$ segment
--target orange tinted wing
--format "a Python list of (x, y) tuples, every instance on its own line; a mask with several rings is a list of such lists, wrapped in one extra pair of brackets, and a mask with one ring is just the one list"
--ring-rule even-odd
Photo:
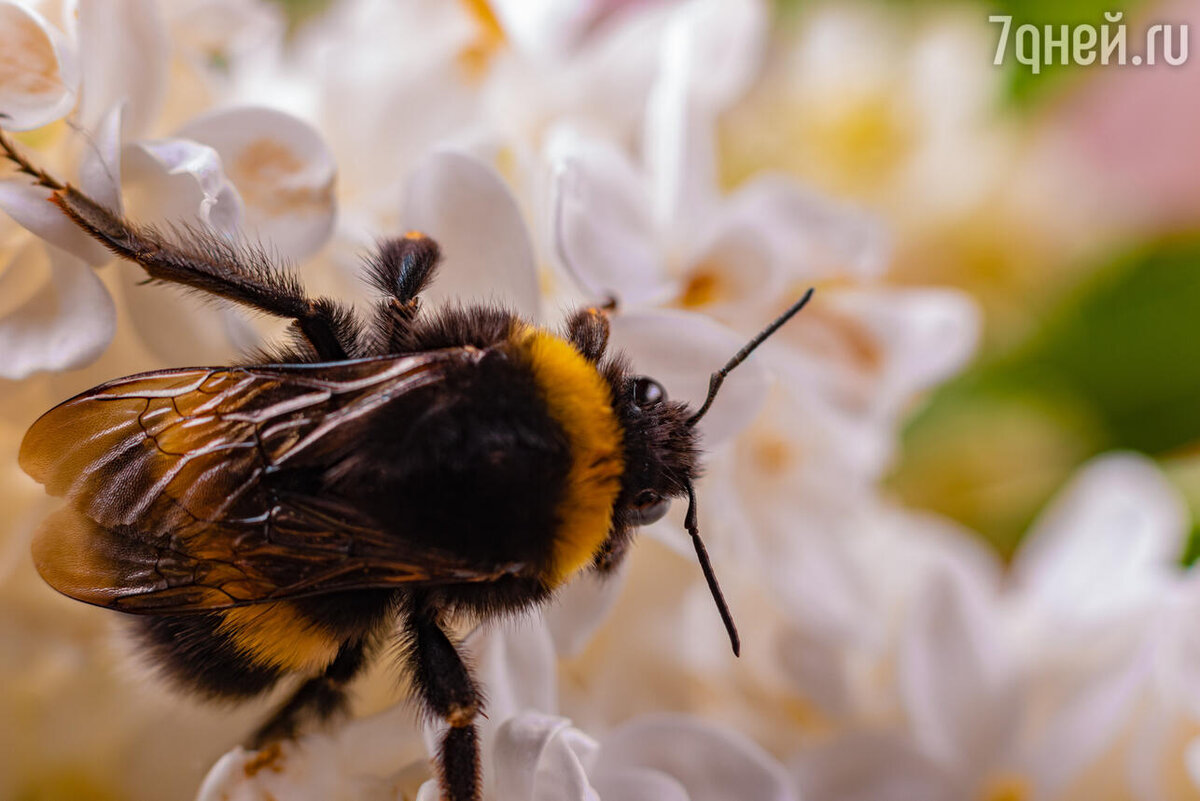
[(418, 582), (484, 581), (521, 570), (523, 565), (470, 565), (457, 556), (413, 545), (332, 500), (264, 491), (262, 477), (295, 464), (319, 464), (329, 455), (354, 444), (357, 423), (393, 397), (439, 381), (448, 362), (464, 356), (454, 350), (332, 364), (162, 371), (124, 378), (93, 389), (45, 413), (26, 434), (20, 453), (21, 466), (53, 495), (66, 497), (69, 506), (49, 518), (36, 533), (33, 549), (37, 569), (54, 588), (81, 601), (136, 612), (170, 612), (219, 608), (351, 588)]

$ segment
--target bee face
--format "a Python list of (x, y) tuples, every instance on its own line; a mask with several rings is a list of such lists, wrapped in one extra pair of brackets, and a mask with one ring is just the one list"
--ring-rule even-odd
[(687, 424), (691, 412), (685, 403), (670, 400), (665, 389), (658, 381), (646, 376), (633, 376), (625, 380), (619, 404), (626, 435), (626, 471), (618, 504), (624, 508), (626, 521), (635, 526), (647, 525), (661, 519), (669, 509), (672, 498), (685, 496), (697, 470), (699, 444), (696, 430)]

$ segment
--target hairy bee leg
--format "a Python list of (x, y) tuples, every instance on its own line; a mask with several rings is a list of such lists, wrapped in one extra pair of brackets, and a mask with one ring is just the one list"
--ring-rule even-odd
[(378, 309), (376, 326), (377, 350), (382, 353), (396, 353), (408, 349), (406, 340), (419, 311), (419, 295), (433, 279), (441, 252), (435, 241), (417, 232), (410, 232), (403, 237), (387, 239), (380, 244), (378, 250), (367, 262), (367, 272), (372, 284), (389, 298)]
[[(19, 171), (34, 178), (36, 184), (53, 190), (63, 190), (65, 186), (51, 175), (37, 167), (31, 162), (18, 150), (13, 142), (4, 131), (0, 129), (0, 151), (3, 151), (3, 155), (16, 165)], [(0, 120), (8, 116), (0, 113)]]
[(596, 305), (575, 312), (567, 322), (567, 340), (579, 350), (583, 357), (594, 364), (604, 357), (604, 352), (608, 345), (608, 312)]
[(292, 319), (320, 358), (330, 361), (345, 360), (355, 353), (358, 323), (348, 309), (327, 298), (309, 298), (295, 277), (273, 265), (263, 250), (256, 247), (239, 247), (209, 231), (187, 230), (187, 242), (172, 241), (154, 229), (134, 223), (114, 213), (70, 185), (54, 193), (53, 201), (83, 230), (121, 257), (139, 264), (151, 279), (178, 284), (206, 292), (278, 317)]
[(437, 767), (444, 796), (449, 801), (477, 801), (480, 797), (480, 759), (477, 729), (474, 722), (483, 705), (483, 699), (469, 670), (454, 645), (436, 621), (424, 612), (413, 612), (408, 618), (405, 632), (409, 640), (409, 666), (420, 698), (426, 709), (449, 725), (441, 740), (437, 761)]
[(367, 663), (365, 640), (343, 644), (335, 658), (321, 675), (309, 679), (299, 686), (269, 719), (261, 725), (247, 741), (247, 747), (257, 750), (273, 742), (293, 738), (303, 718), (312, 718), (318, 721), (325, 721), (344, 710), (348, 702), (347, 685)]
[(296, 278), (274, 266), (261, 248), (239, 247), (207, 231), (187, 230), (187, 242), (175, 242), (153, 229), (133, 223), (38, 168), (20, 152), (10, 138), (0, 130), (0, 153), (42, 186), (56, 191), (52, 199), (78, 226), (117, 255), (140, 265), (153, 280), (175, 283), (204, 291), (272, 315), (293, 320), (319, 357), (329, 361), (344, 360), (357, 351), (358, 323), (346, 308), (328, 299), (308, 299)]
[(440, 248), (433, 239), (414, 231), (402, 237), (386, 239), (380, 244), (377, 252), (368, 262), (369, 274), (373, 284), (383, 292), (402, 304), (407, 304), (416, 299), (432, 280), (440, 257)]

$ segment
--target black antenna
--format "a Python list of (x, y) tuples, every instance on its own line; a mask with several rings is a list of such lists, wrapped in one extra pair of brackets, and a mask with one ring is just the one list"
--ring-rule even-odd
[(691, 538), (706, 581), (730, 638), (732, 649), (735, 656), (740, 656), (740, 639), (729, 608), (711, 565), (708, 553), (699, 535), (696, 509), (697, 505), (694, 488), (690, 482), (686, 486), (689, 502), (684, 524)]
[(787, 322), (807, 304), (815, 292), (815, 288), (810, 288), (801, 298), (755, 336), (744, 346), (719, 370), (711, 375), (707, 397), (699, 410), (686, 421), (687, 426), (692, 427), (707, 413), (725, 379), (731, 371), (739, 365), (761, 344)]

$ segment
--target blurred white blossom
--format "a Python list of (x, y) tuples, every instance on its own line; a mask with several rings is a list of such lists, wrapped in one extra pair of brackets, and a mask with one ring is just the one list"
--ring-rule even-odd
[[(879, 489), (904, 421), (927, 392), (962, 368), (975, 352), (981, 319), (974, 299), (959, 291), (896, 282), (890, 228), (953, 226), (1009, 179), (1014, 141), (988, 117), (998, 80), (987, 60), (970, 61), (980, 40), (959, 18), (938, 17), (904, 38), (874, 6), (820, 4), (780, 37), (773, 32), (772, 4), (758, 0), (338, 1), (291, 30), (278, 5), (256, 0), (0, 0), (0, 121), (33, 161), (143, 224), (206, 226), (219, 235), (260, 241), (314, 291), (363, 303), (362, 258), (380, 239), (417, 228), (439, 241), (445, 259), (426, 307), (459, 299), (499, 302), (549, 327), (578, 303), (616, 300), (611, 337), (638, 371), (661, 380), (672, 397), (700, 404), (711, 372), (811, 286), (813, 302), (732, 376), (703, 425), (707, 473), (699, 489), (702, 528), (743, 633), (746, 653), (735, 662), (677, 514), (656, 524), (613, 577), (581, 576), (544, 609), (489, 625), (455, 621), (489, 700), (479, 730), (487, 801), (718, 801), (1084, 800), (1098, 785), (1151, 801), (1173, 801), (1200, 793), (1200, 581), (1178, 563), (1187, 530), (1187, 510), (1150, 462), (1125, 454), (1089, 464), (1035, 525), (1010, 566), (952, 522), (898, 507)], [(437, 799), (430, 760), (440, 728), (420, 722), (388, 663), (366, 679), (355, 718), (255, 754), (235, 746), (273, 699), (228, 712), (177, 701), (138, 672), (108, 614), (53, 596), (28, 564), (28, 537), (50, 504), (15, 465), (21, 431), (44, 409), (93, 383), (152, 367), (226, 362), (280, 328), (157, 286), (77, 231), (22, 174), (0, 172), (0, 422), (0, 605), (13, 613), (0, 620), (0, 733), (21, 741), (0, 759), (0, 795), (157, 799), (197, 792), (199, 801)]]

